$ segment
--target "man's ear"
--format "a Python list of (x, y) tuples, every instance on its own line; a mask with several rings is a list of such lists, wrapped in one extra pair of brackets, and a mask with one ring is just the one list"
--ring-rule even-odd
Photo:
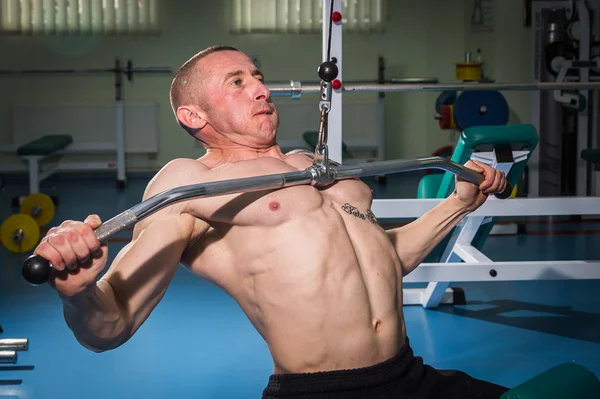
[(204, 128), (207, 123), (206, 114), (201, 110), (197, 107), (193, 106), (180, 106), (177, 111), (177, 116), (178, 120), (186, 126), (192, 129), (196, 130), (200, 130)]

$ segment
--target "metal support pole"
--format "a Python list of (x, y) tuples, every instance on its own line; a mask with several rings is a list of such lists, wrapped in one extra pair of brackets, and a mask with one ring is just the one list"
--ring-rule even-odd
[[(400, 92), (430, 92), (453, 91), (487, 91), (491, 90), (504, 91), (537, 91), (570, 90), (576, 91), (581, 90), (596, 90), (600, 89), (600, 81), (592, 81), (588, 82), (535, 82), (513, 83), (470, 83), (448, 84), (393, 83), (380, 84), (376, 83), (360, 83), (354, 84), (348, 83), (344, 83), (342, 88), (336, 93), (374, 93), (381, 92), (385, 93)], [(291, 97), (298, 98), (303, 94), (318, 94), (321, 87), (317, 84), (305, 84), (298, 81), (294, 81), (295, 86), (293, 88), (291, 83), (286, 84), (274, 83), (267, 83), (266, 85), (271, 92), (271, 97)]]
[[(331, 14), (331, 2), (334, 0), (323, 0), (322, 17), (323, 22), (322, 37), (322, 56), (323, 62), (328, 61), (327, 57), (329, 41), (331, 39), (330, 55), (332, 59), (335, 59), (338, 70), (338, 74), (337, 79), (342, 81), (342, 28), (341, 23), (334, 23), (331, 27), (331, 38), (329, 38), (329, 25)], [(342, 164), (342, 94), (341, 90), (333, 90), (331, 98), (330, 109), (328, 117), (328, 144), (329, 159)], [(342, 12), (342, 1), (334, 1), (333, 6), (333, 12)]]
[[(580, 196), (586, 196), (590, 194), (588, 181), (592, 172), (591, 166), (588, 162), (584, 162), (580, 157), (581, 152), (589, 147), (590, 143), (590, 124), (591, 120), (590, 115), (591, 108), (589, 99), (591, 94), (589, 90), (582, 90), (579, 94), (583, 97), (585, 104), (584, 109), (578, 113), (577, 122), (577, 131), (575, 164), (576, 176), (575, 195)], [(592, 41), (591, 34), (591, 19), (590, 10), (585, 2), (581, 1), (576, 4), (579, 17), (579, 39), (580, 43), (579, 52), (579, 62), (590, 62), (590, 53)], [(586, 82), (590, 80), (590, 68), (581, 68), (579, 71), (579, 82)]]
[(117, 162), (117, 187), (122, 188), (126, 185), (125, 161), (125, 114), (124, 105), (122, 97), (122, 87), (123, 75), (119, 64), (119, 60), (117, 58), (115, 69), (115, 122)]
[(40, 182), (39, 173), (39, 162), (40, 156), (31, 156), (27, 157), (29, 172), (28, 170), (29, 176), (29, 190), (30, 194), (39, 193), (39, 186)]

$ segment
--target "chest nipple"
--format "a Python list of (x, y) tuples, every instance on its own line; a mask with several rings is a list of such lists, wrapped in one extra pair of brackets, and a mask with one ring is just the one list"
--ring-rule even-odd
[(269, 209), (272, 211), (277, 211), (279, 210), (281, 206), (279, 202), (275, 201), (273, 201), (269, 203)]

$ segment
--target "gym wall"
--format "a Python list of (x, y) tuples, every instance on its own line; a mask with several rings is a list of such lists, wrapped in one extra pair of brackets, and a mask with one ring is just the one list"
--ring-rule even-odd
[[(194, 53), (212, 44), (227, 44), (236, 46), (251, 56), (257, 57), (268, 81), (317, 80), (316, 70), (321, 61), (321, 34), (271, 34), (237, 35), (230, 33), (231, 1), (198, 1), (171, 0), (161, 2), (160, 18), (161, 34), (154, 37), (70, 37), (66, 36), (0, 37), (0, 69), (69, 68), (111, 67), (116, 57), (124, 61), (130, 59), (138, 66), (168, 66), (175, 70)], [(386, 77), (437, 77), (442, 82), (455, 82), (455, 62), (462, 60), (464, 52), (482, 48), (488, 74), (499, 81), (530, 81), (530, 33), (522, 24), (522, 0), (503, 0), (494, 2), (494, 32), (473, 34), (469, 29), (473, 1), (468, 0), (438, 1), (389, 0), (387, 4), (385, 33), (366, 36), (344, 32), (343, 41), (343, 80), (375, 80), (377, 76), (377, 56), (386, 57)], [(11, 141), (11, 108), (14, 104), (85, 103), (112, 104), (114, 96), (114, 76), (107, 75), (46, 77), (0, 76), (0, 145)], [(395, 93), (385, 96), (386, 158), (426, 156), (440, 146), (451, 143), (450, 134), (440, 130), (433, 116), (436, 93)], [(137, 75), (132, 84), (124, 83), (124, 97), (127, 102), (159, 102), (157, 159), (136, 155), (128, 156), (128, 170), (156, 170), (175, 157), (199, 157), (205, 151), (175, 123), (168, 101), (170, 75)], [(512, 109), (512, 121), (524, 123), (529, 121), (529, 94), (524, 92), (506, 94)], [(318, 122), (317, 97), (305, 95), (301, 101), (315, 103), (315, 129)], [(275, 99), (279, 103), (293, 100)]]

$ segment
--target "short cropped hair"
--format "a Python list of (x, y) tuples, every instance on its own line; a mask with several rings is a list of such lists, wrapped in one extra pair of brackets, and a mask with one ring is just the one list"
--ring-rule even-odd
[(197, 81), (202, 77), (193, 75), (194, 69), (200, 60), (213, 53), (221, 51), (241, 51), (236, 48), (230, 46), (220, 45), (216, 45), (207, 48), (197, 53), (184, 63), (176, 72), (172, 80), (170, 88), (170, 104), (177, 119), (177, 110), (181, 105), (194, 103), (198, 105), (199, 97)]

